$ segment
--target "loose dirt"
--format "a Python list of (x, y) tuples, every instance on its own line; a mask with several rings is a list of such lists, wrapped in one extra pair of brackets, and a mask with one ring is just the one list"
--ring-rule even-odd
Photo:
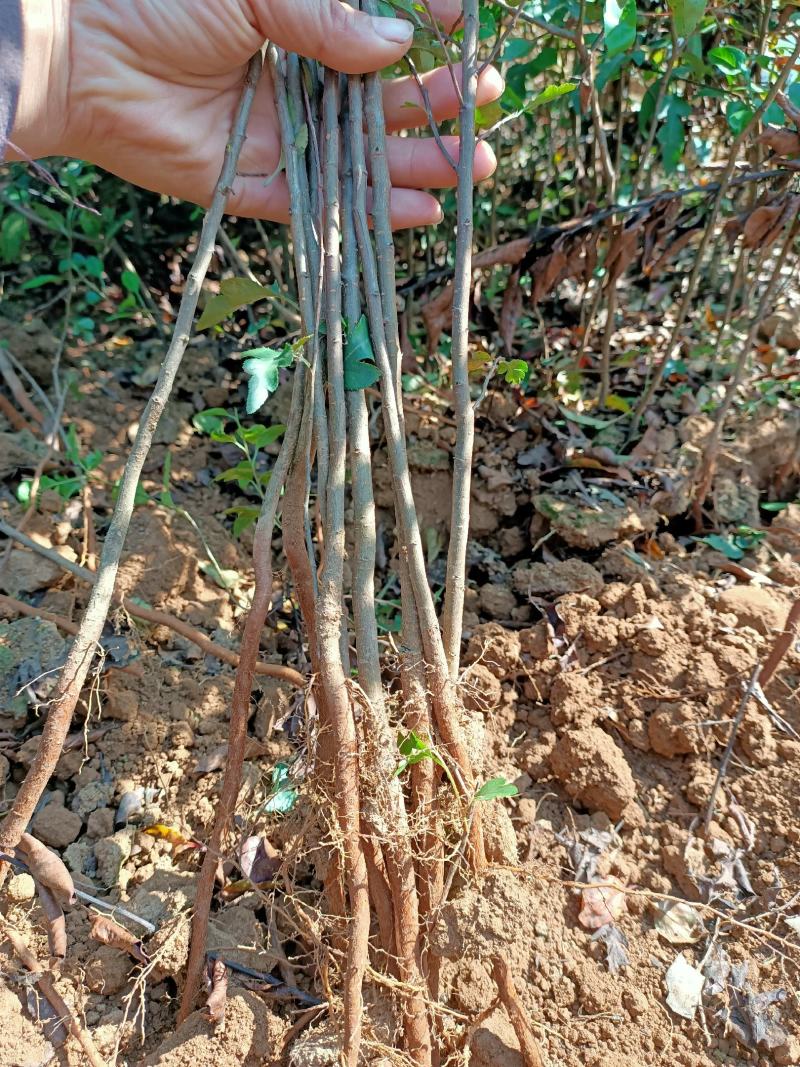
[[(800, 654), (793, 648), (760, 703), (751, 702), (709, 828), (703, 819), (743, 684), (766, 652), (800, 590), (800, 508), (792, 504), (768, 524), (758, 510), (759, 493), (796, 487), (797, 416), (745, 422), (723, 456), (714, 491), (717, 513), (762, 532), (736, 564), (687, 533), (686, 490), (710, 426), (701, 414), (668, 413), (650, 427), (628, 467), (607, 453), (581, 468), (572, 449), (550, 447), (541, 412), (520, 410), (508, 396), (490, 397), (479, 431), (463, 684), (467, 706), (483, 725), (482, 774), (514, 782), (520, 795), (486, 807), (489, 871), (477, 885), (455, 876), (448, 902), (432, 922), (432, 951), (440, 960), (446, 1062), (477, 1067), (522, 1067), (519, 1046), (491, 979), (491, 956), (505, 956), (548, 1065), (577, 1066), (800, 1064), (798, 993), (800, 850), (796, 787), (800, 777)], [(164, 627), (147, 630), (119, 611), (108, 631), (108, 663), (85, 701), (72, 750), (65, 752), (32, 830), (61, 854), (80, 885), (158, 928), (144, 939), (153, 963), (143, 972), (128, 955), (90, 940), (90, 912), (77, 906), (67, 915), (68, 957), (58, 969), (57, 987), (105, 1056), (123, 1067), (259, 1067), (336, 1065), (335, 1018), (302, 1016), (302, 1004), (261, 991), (243, 974), (231, 974), (225, 1024), (215, 1029), (198, 1013), (176, 1027), (199, 851), (215, 816), (232, 691), (232, 671)], [(322, 873), (329, 856), (313, 801), (304, 788), (302, 704), (288, 686), (262, 678), (257, 688), (237, 835), (265, 834), (283, 859), (285, 877), (256, 891), (223, 894), (213, 918), (210, 946), (230, 960), (335, 1002), (335, 952), (317, 936)], [(152, 499), (137, 510), (120, 578), (124, 592), (186, 620), (217, 641), (235, 648), (250, 583), (248, 539), (234, 540), (225, 511), (241, 498), (213, 479), (229, 463), (216, 445), (191, 430), (190, 415), (224, 396), (225, 370), (201, 351), (180, 378), (174, 425), (149, 462), (142, 486)], [(785, 989), (785, 999), (769, 1009), (785, 1031), (773, 1047), (748, 1047), (724, 1015), (733, 994), (728, 984), (688, 1021), (666, 1006), (666, 974), (678, 953), (699, 967), (715, 945), (746, 970), (750, 995)], [(110, 359), (84, 376), (67, 412), (85, 449), (102, 448), (105, 459), (90, 501), (100, 537), (127, 446), (131, 412), (145, 394)], [(452, 427), (422, 401), (412, 401), (407, 418), (432, 583), (440, 582), (448, 521)], [(0, 1067), (84, 1063), (72, 1038), (55, 1048), (32, 1013), (29, 986), (7, 945), (0, 947)], [(10, 803), (35, 750), (41, 692), (35, 688), (0, 710), (0, 786)], [(373, 983), (368, 991), (366, 1060), (378, 1067), (405, 1062), (395, 1051), (398, 1007), (389, 989)], [(297, 612), (280, 573), (262, 654), (305, 669)], [(613, 928), (628, 962), (613, 974), (608, 939), (580, 921), (586, 870), (595, 882), (623, 889)], [(41, 960), (47, 958), (45, 925), (29, 879), (17, 874), (2, 897), (2, 912)], [(36, 561), (37, 583), (17, 595), (75, 622), (86, 599), (86, 587)], [(83, 560), (87, 551), (82, 509), (61, 501), (27, 528)], [(697, 942), (674, 945), (656, 929), (657, 907), (669, 896), (692, 902), (704, 928)], [(377, 450), (387, 630), (394, 593), (388, 475)], [(0, 624), (0, 663), (30, 672), (38, 665), (19, 653), (23, 623), (9, 612)], [(22, 452), (3, 452), (3, 473), (10, 490), (36, 459), (9, 427), (0, 426)], [(275, 811), (276, 768), (289, 761), (298, 795), (290, 814)], [(58, 634), (37, 624), (22, 644), (43, 659), (59, 644)], [(195, 521), (156, 501), (169, 451), (174, 499)], [(221, 568), (238, 576), (226, 590), (215, 580), (208, 549)], [(0, 514), (18, 524), (22, 510), (6, 492)], [(29, 336), (32, 370), (42, 351)], [(232, 862), (222, 860), (225, 879), (237, 878)]]

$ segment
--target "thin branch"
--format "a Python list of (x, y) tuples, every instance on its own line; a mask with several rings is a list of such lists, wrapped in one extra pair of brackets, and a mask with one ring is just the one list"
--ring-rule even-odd
[(690, 311), (703, 266), (705, 253), (711, 242), (724, 197), (731, 182), (741, 148), (785, 84), (800, 57), (800, 36), (793, 52), (759, 106), (732, 143), (728, 162), (718, 184), (716, 196), (700, 243), (694, 255), (694, 264), (680, 303), (670, 337), (661, 358), (652, 369), (650, 381), (635, 411), (632, 430), (635, 431), (652, 400), (660, 384), (664, 368), (680, 343), (680, 336)]
[[(122, 606), (129, 615), (155, 626), (164, 626), (195, 644), (210, 656), (235, 667), (239, 665), (239, 655), (233, 650), (214, 642), (193, 626), (165, 612), (149, 608), (135, 599), (124, 597), (121, 601)], [(0, 520), (0, 533), (54, 563), (76, 577), (93, 585), (97, 582), (97, 575), (93, 572), (30, 539), (19, 530)], [(276, 678), (303, 689), (307, 687), (308, 679), (293, 668), (284, 665), (259, 662), (255, 669), (257, 675)], [(21, 605), (17, 609), (27, 614), (33, 613), (38, 617), (47, 618), (47, 614), (36, 608)]]
[(475, 128), (478, 79), (479, 0), (466, 0), (464, 7), (465, 26), (462, 59), (463, 84), (462, 89), (463, 104), (460, 115), (460, 143), (457, 220), (456, 266), (452, 334), (452, 379), (457, 432), (455, 447), (450, 531), (443, 619), (443, 639), (451, 680), (456, 681), (459, 673), (466, 579), (466, 561), (469, 526), (475, 417), (471, 399), (469, 373), (470, 310), (473, 272), (474, 196), (473, 175), (475, 152)]
[[(179, 311), (172, 342), (163, 362), (158, 380), (139, 424), (137, 435), (126, 465), (112, 519), (105, 541), (96, 582), (81, 623), (81, 633), (72, 644), (53, 699), (37, 754), (7, 816), (0, 827), (0, 846), (7, 850), (16, 846), (29, 821), (58, 761), (82, 687), (88, 675), (113, 597), (116, 577), (135, 502), (136, 489), (162, 413), (169, 399), (174, 381), (189, 342), (202, 284), (211, 261), (215, 238), (235, 176), (237, 162), (245, 139), (247, 125), (261, 71), (261, 57), (259, 52), (251, 61), (219, 180), (211, 206), (206, 216), (195, 262), (189, 275)], [(0, 882), (4, 881), (7, 865), (1, 865)]]
[(522, 5), (514, 5), (503, 0), (492, 0), (496, 5), (508, 13), (516, 15), (523, 21), (552, 35), (573, 43), (577, 42), (576, 34), (570, 30), (531, 15), (521, 9)]

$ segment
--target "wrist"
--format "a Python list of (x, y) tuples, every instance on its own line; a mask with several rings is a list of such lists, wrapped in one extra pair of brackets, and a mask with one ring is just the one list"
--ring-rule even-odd
[(10, 139), (8, 158), (36, 158), (63, 153), (67, 135), (69, 72), (69, 0), (21, 0), (23, 35), (23, 70), (15, 119)]

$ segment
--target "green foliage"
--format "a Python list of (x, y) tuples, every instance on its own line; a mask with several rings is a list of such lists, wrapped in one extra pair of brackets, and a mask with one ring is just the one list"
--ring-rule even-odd
[(517, 787), (501, 777), (497, 777), (489, 780), (478, 789), (475, 795), (475, 801), (491, 801), (499, 799), (515, 797), (519, 795), (519, 791)]
[(530, 367), (525, 360), (517, 359), (511, 360), (503, 360), (498, 365), (498, 372), (507, 384), (515, 386), (523, 385), (528, 381), (530, 374)]
[(411, 767), (428, 760), (445, 770), (444, 762), (431, 742), (422, 738), (412, 730), (407, 734), (398, 738), (398, 747), (402, 758), (395, 773), (396, 777), (402, 774)]
[(236, 311), (259, 301), (270, 299), (273, 295), (269, 289), (248, 278), (235, 277), (223, 280), (220, 284), (220, 292), (208, 302), (197, 324), (197, 330), (202, 331), (221, 324)]
[[(53, 489), (65, 502), (80, 495), (90, 478), (100, 467), (105, 457), (102, 451), (95, 450), (85, 455), (82, 454), (75, 426), (70, 424), (65, 432), (64, 470), (51, 474), (42, 474), (39, 480), (37, 502), (43, 492)], [(32, 479), (25, 479), (17, 486), (16, 495), (19, 502), (26, 506), (31, 505), (34, 487)]]
[[(208, 435), (215, 443), (233, 445), (243, 454), (243, 460), (217, 474), (215, 480), (223, 484), (235, 484), (243, 494), (263, 500), (265, 490), (270, 481), (270, 472), (263, 469), (261, 451), (277, 442), (285, 431), (285, 426), (278, 424), (269, 427), (259, 424), (248, 427), (244, 426), (235, 412), (220, 408), (211, 408), (198, 413), (193, 418), (192, 422), (198, 432)], [(234, 518), (233, 531), (235, 536), (239, 536), (257, 521), (261, 508), (252, 504), (238, 504), (227, 509), (226, 513)]]
[(287, 346), (280, 350), (268, 348), (258, 348), (250, 351), (243, 363), (243, 370), (249, 377), (246, 407), (247, 414), (252, 415), (263, 407), (270, 395), (277, 390), (279, 382), (279, 370), (293, 365), (294, 353), (292, 346)]
[(685, 39), (690, 37), (702, 22), (707, 6), (706, 0), (669, 0), (669, 9), (673, 20), (676, 36)]
[(370, 387), (380, 380), (380, 372), (375, 364), (375, 357), (371, 342), (367, 318), (363, 315), (354, 328), (348, 329), (345, 346), (344, 363), (344, 378), (345, 390), (356, 391)]
[(618, 0), (605, 0), (603, 16), (607, 55), (613, 56), (630, 50), (636, 42), (637, 28), (637, 12), (635, 0), (626, 0), (621, 7)]

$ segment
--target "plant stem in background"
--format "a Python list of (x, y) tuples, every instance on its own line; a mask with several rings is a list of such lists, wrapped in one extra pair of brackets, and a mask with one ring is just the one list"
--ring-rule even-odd
[(464, 0), (464, 36), (462, 56), (462, 106), (460, 112), (460, 151), (458, 173), (457, 235), (452, 328), (452, 377), (454, 406), (457, 428), (453, 468), (453, 489), (443, 622), (443, 640), (451, 679), (455, 681), (459, 674), (466, 579), (466, 562), (469, 527), (475, 419), (470, 390), (469, 362), (470, 309), (472, 290), (473, 231), (474, 198), (473, 179), (475, 148), (476, 99), (478, 84), (478, 52), (479, 0)]
[(791, 72), (800, 58), (800, 38), (798, 38), (793, 53), (783, 66), (776, 79), (759, 106), (735, 138), (730, 149), (728, 162), (719, 181), (719, 185), (705, 229), (695, 255), (692, 271), (687, 282), (665, 350), (650, 372), (650, 380), (642, 395), (634, 415), (632, 433), (636, 431), (659, 386), (665, 367), (680, 344), (682, 330), (690, 312), (703, 266), (705, 254), (712, 240), (724, 197), (731, 181), (740, 153), (741, 148), (785, 84)]
[[(80, 626), (61, 673), (36, 755), (8, 814), (0, 827), (0, 846), (6, 852), (17, 845), (28, 824), (60, 757), (78, 699), (90, 669), (110, 607), (121, 557), (135, 502), (136, 489), (158, 425), (171, 393), (174, 381), (190, 339), (201, 288), (212, 258), (217, 234), (234, 179), (262, 69), (261, 56), (259, 52), (249, 64), (241, 99), (212, 203), (205, 217), (196, 257), (186, 282), (173, 337), (151, 396), (140, 421), (136, 437), (126, 464), (111, 522), (105, 539), (96, 581)], [(8, 865), (0, 863), (0, 885), (5, 877)]]

